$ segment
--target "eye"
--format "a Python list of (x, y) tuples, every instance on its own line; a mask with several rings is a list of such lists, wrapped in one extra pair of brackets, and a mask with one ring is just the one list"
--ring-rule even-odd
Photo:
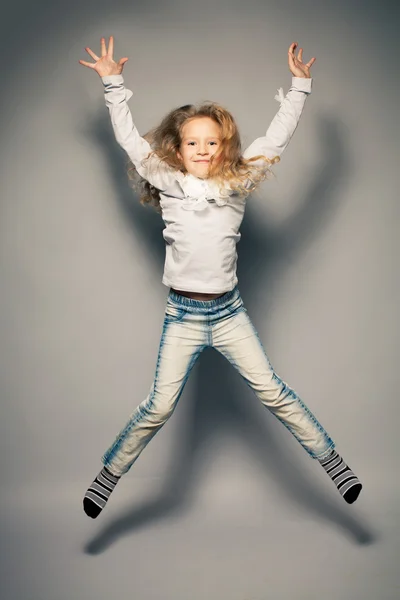
[(217, 142), (213, 141), (209, 143), (212, 145), (217, 145)]
[(188, 145), (195, 145), (195, 142), (194, 141), (190, 141), (189, 143), (188, 141)]

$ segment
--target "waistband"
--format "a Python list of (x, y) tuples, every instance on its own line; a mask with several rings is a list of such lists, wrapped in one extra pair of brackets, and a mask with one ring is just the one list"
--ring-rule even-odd
[(205, 300), (197, 300), (183, 296), (170, 289), (168, 296), (168, 300), (171, 300), (175, 304), (181, 306), (197, 308), (216, 308), (221, 309), (228, 305), (233, 301), (241, 297), (237, 284), (232, 290), (215, 299)]

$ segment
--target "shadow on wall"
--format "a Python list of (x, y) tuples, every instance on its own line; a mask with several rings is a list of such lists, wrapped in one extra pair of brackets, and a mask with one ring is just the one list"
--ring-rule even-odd
[[(331, 492), (327, 496), (301, 468), (301, 462), (273, 435), (277, 420), (258, 406), (253, 392), (238, 384), (238, 376), (224, 359), (212, 350), (206, 350), (200, 358), (191, 376), (199, 378), (193, 396), (183, 401), (190, 403), (187, 419), (160, 494), (116, 519), (88, 542), (84, 550), (91, 555), (101, 553), (120, 537), (159, 519), (164, 519), (190, 506), (190, 497), (201, 469), (200, 450), (215, 432), (229, 431), (246, 444), (265, 475), (266, 481), (274, 478), (293, 501), (317, 517), (339, 527), (358, 544), (370, 544), (377, 538), (369, 527), (348, 513), (348, 509), (332, 483)], [(252, 298), (263, 296), (267, 308), (272, 292), (284, 265), (294, 253), (298, 254), (325, 224), (339, 206), (340, 199), (337, 190), (349, 173), (349, 158), (345, 151), (341, 124), (328, 115), (320, 117), (318, 129), (320, 137), (321, 158), (311, 188), (303, 192), (295, 214), (278, 231), (260, 222), (254, 204), (249, 200), (241, 230), (242, 236), (239, 249), (238, 275), (246, 306), (251, 317), (253, 307)], [(104, 111), (92, 124), (89, 133), (104, 151), (122, 209), (132, 224), (134, 235), (140, 238), (146, 250), (159, 264), (161, 273), (164, 257), (163, 222), (153, 209), (141, 206), (129, 185), (125, 167), (127, 156), (116, 144), (107, 115)]]

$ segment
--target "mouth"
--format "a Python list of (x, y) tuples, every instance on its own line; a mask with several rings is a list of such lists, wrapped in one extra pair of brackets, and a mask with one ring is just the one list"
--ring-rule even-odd
[(200, 161), (195, 161), (193, 162), (200, 163), (208, 163), (211, 161), (205, 160), (198, 160)]

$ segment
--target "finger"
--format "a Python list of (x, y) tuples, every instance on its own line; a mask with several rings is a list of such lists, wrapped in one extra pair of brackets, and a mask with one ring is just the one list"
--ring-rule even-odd
[(288, 55), (288, 62), (290, 66), (295, 66), (295, 57), (293, 53), (289, 52)]
[(109, 39), (109, 42), (108, 53), (111, 57), (111, 58), (113, 57), (114, 45), (114, 39), (112, 35), (111, 35)]
[(103, 36), (101, 39), (101, 55), (102, 57), (106, 56), (107, 52), (106, 50), (105, 39)]
[(82, 60), (79, 60), (79, 63), (90, 68), (94, 68), (95, 65)]
[(303, 48), (300, 48), (298, 54), (298, 60), (302, 62), (303, 50)]
[(85, 49), (94, 60), (97, 61), (101, 59), (90, 49), (90, 48), (86, 47)]
[(294, 53), (295, 49), (297, 46), (297, 42), (294, 42), (290, 45), (288, 53), (291, 54), (294, 58)]

